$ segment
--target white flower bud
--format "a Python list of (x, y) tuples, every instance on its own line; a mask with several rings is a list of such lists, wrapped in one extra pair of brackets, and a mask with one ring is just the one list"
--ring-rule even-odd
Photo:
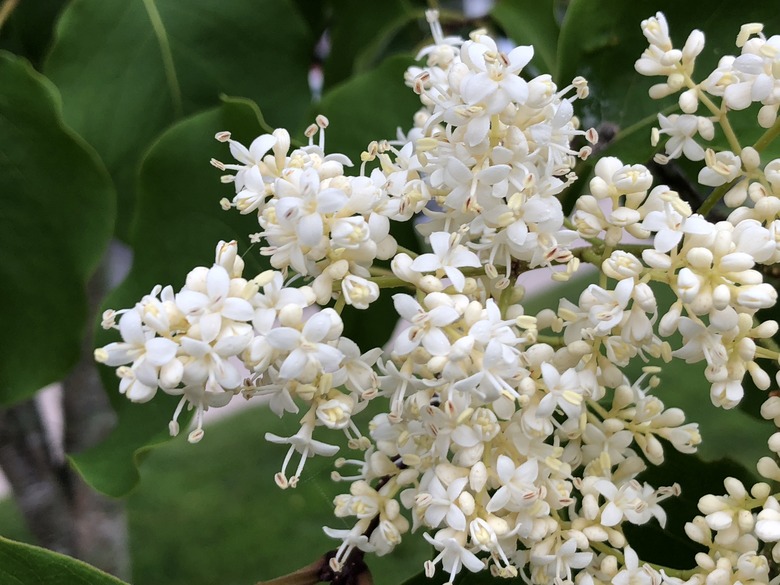
[(777, 302), (777, 291), (773, 286), (767, 283), (757, 285), (740, 287), (737, 297), (737, 303), (741, 306), (750, 309), (759, 309), (772, 307)]
[(757, 118), (759, 125), (763, 128), (771, 128), (774, 124), (777, 118), (778, 111), (778, 107), (775, 103), (774, 105), (766, 105), (760, 108)]
[(724, 486), (729, 495), (736, 499), (740, 500), (747, 497), (748, 493), (743, 483), (739, 479), (732, 477), (727, 477), (724, 481)]
[(705, 531), (698, 525), (691, 522), (687, 522), (684, 527), (687, 536), (693, 541), (699, 543), (705, 543), (708, 539)]
[(396, 255), (391, 262), (391, 269), (398, 278), (407, 282), (416, 283), (419, 281), (420, 277), (419, 273), (411, 269), (411, 264), (413, 263), (413, 259), (405, 253), (401, 253)]
[(673, 304), (665, 315), (661, 319), (659, 323), (659, 334), (665, 337), (668, 337), (676, 331), (681, 314), (682, 306), (679, 302)]
[[(765, 482), (758, 482), (752, 486), (750, 492), (751, 496), (756, 499), (762, 501), (766, 500), (772, 492), (772, 486)], [(778, 500), (774, 500), (775, 502)]]
[(206, 280), (209, 270), (205, 267), (196, 267), (188, 273), (185, 282), (185, 286), (187, 289), (199, 292), (206, 292)]
[(678, 101), (679, 106), (682, 111), (687, 114), (693, 114), (697, 111), (699, 104), (698, 95), (696, 90), (690, 89), (680, 94)]
[(279, 321), (282, 326), (295, 328), (297, 326), (301, 323), (303, 315), (303, 309), (298, 305), (289, 304), (291, 305), (284, 305), (279, 312)]
[(641, 217), (638, 211), (624, 207), (620, 207), (614, 210), (610, 216), (610, 221), (614, 226), (622, 227), (639, 222)]
[(780, 512), (774, 509), (768, 508), (763, 510), (758, 514), (755, 529), (756, 536), (766, 542), (775, 542), (780, 540)]
[(184, 371), (184, 367), (182, 363), (179, 359), (173, 359), (161, 367), (160, 371), (159, 382), (160, 386), (163, 390), (176, 388), (179, 384), (181, 382)]
[[(761, 407), (760, 412), (763, 418), (770, 420), (777, 419), (780, 415), (780, 397), (776, 396), (771, 396), (764, 401)], [(780, 378), (780, 372), (777, 373), (776, 378)]]
[(701, 512), (708, 515), (722, 510), (726, 508), (726, 505), (721, 497), (710, 494), (701, 497), (698, 503), (698, 507)]
[(645, 263), (652, 268), (664, 269), (665, 270), (671, 267), (671, 258), (666, 254), (664, 254), (653, 249), (645, 249), (642, 253), (642, 258)]
[[(676, 288), (678, 296), (685, 302), (689, 303), (693, 301), (699, 293), (701, 285), (701, 282), (698, 276), (688, 268), (683, 268), (678, 274)], [(700, 251), (705, 249), (699, 248)]]
[(682, 59), (687, 62), (691, 61), (697, 57), (703, 50), (705, 43), (705, 37), (702, 31), (698, 30), (693, 30), (689, 35), (682, 50)]
[(771, 384), (771, 377), (755, 362), (752, 361), (748, 363), (747, 368), (756, 387), (762, 390), (768, 390)]
[(762, 457), (758, 462), (756, 468), (759, 474), (763, 477), (772, 481), (776, 481), (780, 480), (780, 469), (774, 459), (767, 457)]
[(438, 278), (433, 275), (426, 275), (418, 278), (417, 284), (420, 289), (427, 293), (435, 292), (439, 292), (444, 289), (444, 285), (441, 279)]
[(711, 268), (713, 260), (713, 254), (709, 249), (702, 247), (695, 247), (690, 250), (686, 256), (687, 263), (692, 267), (701, 270), (708, 270)]
[(485, 464), (481, 461), (480, 461), (473, 465), (469, 473), (469, 487), (476, 493), (481, 492), (487, 482), (488, 474)]

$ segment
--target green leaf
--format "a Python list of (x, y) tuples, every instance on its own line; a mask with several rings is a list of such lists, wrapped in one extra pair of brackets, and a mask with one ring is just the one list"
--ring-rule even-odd
[(0, 316), (7, 342), (0, 353), (0, 403), (15, 402), (29, 396), (41, 387), (62, 378), (77, 361), (87, 313), (85, 284), (98, 262), (111, 234), (114, 216), (115, 196), (104, 168), (89, 146), (63, 124), (56, 90), (24, 60), (0, 51), (0, 212), (0, 307)]
[(33, 2), (18, 2), (8, 20), (2, 24), (0, 31), (0, 48), (13, 52), (30, 60), (37, 69), (40, 65), (52, 39), (56, 19), (66, 3), (66, 0), (37, 0)]
[(217, 105), (220, 93), (246, 96), (258, 102), (272, 124), (297, 130), (310, 103), (308, 76), (314, 39), (292, 0), (228, 0), (216, 3), (209, 0), (76, 0), (66, 9), (59, 23), (55, 42), (44, 69), (62, 92), (66, 120), (98, 150), (116, 183), (120, 195), (119, 234), (126, 239), (133, 210), (135, 183), (140, 160), (145, 149), (167, 126), (186, 115)]
[(404, 84), (404, 71), (415, 62), (409, 55), (390, 57), (374, 70), (358, 75), (328, 91), (315, 109), (329, 118), (330, 124), (326, 132), (326, 152), (342, 152), (359, 166), (361, 154), (372, 140), (394, 139), (399, 126), (405, 131), (412, 126), (412, 117), (421, 106), (418, 96)]
[(365, 3), (361, 0), (331, 0), (332, 10), (332, 18), (329, 26), (330, 44), (330, 52), (324, 66), (324, 81), (326, 89), (349, 78), (354, 73), (358, 73), (358, 63), (365, 65), (365, 54), (374, 55), (382, 48), (386, 47), (404, 24), (421, 15), (420, 10), (415, 10), (408, 0), (390, 0), (373, 4), (371, 10), (364, 10)]
[(0, 581), (5, 585), (123, 585), (124, 582), (79, 560), (35, 546), (20, 543), (0, 537)]
[(535, 50), (532, 62), (540, 71), (555, 75), (557, 42), (560, 31), (555, 15), (556, 0), (501, 0), (494, 8), (491, 15), (497, 21), (512, 40), (519, 45), (532, 44)]
[[(219, 184), (220, 172), (208, 164), (209, 159), (230, 157), (226, 146), (214, 140), (215, 132), (231, 129), (236, 138), (247, 143), (261, 132), (257, 106), (246, 100), (227, 98), (223, 105), (186, 119), (173, 127), (154, 144), (145, 158), (141, 170), (138, 215), (131, 234), (134, 256), (131, 272), (123, 284), (104, 302), (104, 308), (129, 308), (157, 284), (170, 284), (177, 290), (182, 286), (187, 273), (196, 266), (210, 266), (214, 261), (214, 251), (219, 240), (237, 240), (246, 263), (246, 273), (250, 278), (266, 267), (256, 249), (250, 251), (247, 235), (259, 229), (255, 218), (221, 210), (218, 203), (221, 196), (231, 196), (232, 187)], [(112, 370), (104, 368), (104, 383), (119, 417), (119, 424), (105, 442), (86, 452), (71, 457), (76, 468), (93, 487), (109, 495), (120, 496), (133, 489), (139, 480), (137, 467), (146, 451), (167, 439), (167, 425), (179, 399), (159, 394), (151, 403), (140, 405), (131, 403), (117, 393), (118, 381)], [(116, 331), (98, 334), (97, 345), (117, 340)]]

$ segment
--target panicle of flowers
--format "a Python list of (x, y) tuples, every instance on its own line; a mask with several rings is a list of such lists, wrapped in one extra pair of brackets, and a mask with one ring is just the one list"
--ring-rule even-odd
[[(420, 97), (423, 107), (415, 117), (415, 128), (401, 138), (395, 161), (384, 159), (382, 169), (390, 182), (396, 182), (399, 173), (405, 174), (407, 188), (389, 192), (392, 208), (398, 211), (390, 219), (405, 219), (411, 212), (422, 212), (431, 219), (421, 230), (432, 235), (460, 232), (462, 243), (473, 250), (493, 274), (503, 274), (498, 287), (507, 287), (513, 262), (525, 262), (530, 268), (574, 261), (569, 250), (577, 234), (564, 226), (564, 214), (557, 195), (574, 179), (574, 162), (591, 154), (591, 146), (572, 147), (573, 140), (584, 138), (592, 144), (598, 139), (594, 130), (581, 130), (571, 102), (588, 95), (587, 81), (579, 77), (565, 88), (558, 88), (548, 74), (527, 80), (520, 74), (533, 56), (532, 46), (521, 46), (504, 55), (486, 31), (475, 31), (464, 41), (443, 38), (434, 33), (434, 44), (419, 53), (427, 59), (423, 66), (410, 68), (405, 79)], [(424, 272), (431, 271), (420, 262), (411, 269)], [(408, 173), (414, 169), (413, 182)]]
[[(590, 156), (597, 132), (581, 129), (572, 104), (589, 93), (584, 78), (560, 89), (547, 74), (530, 79), (522, 72), (534, 55), (529, 45), (504, 53), (484, 30), (463, 39), (445, 36), (435, 11), (427, 11), (434, 43), (423, 49), (404, 79), (422, 102), (410, 131), (366, 147), (355, 175), (345, 174), (352, 162), (342, 154), (325, 154), (325, 117), (307, 129), (308, 146), (294, 148), (285, 129), (260, 136), (246, 147), (222, 132), (215, 138), (227, 144), (236, 163), (213, 162), (236, 191), (221, 207), (256, 216), (260, 230), (251, 236), (272, 268), (248, 280), (235, 242), (219, 242), (213, 267), (194, 268), (180, 292), (158, 286), (132, 308), (104, 314), (104, 327), (118, 329), (122, 339), (95, 351), (96, 360), (117, 368), (120, 391), (136, 402), (149, 401), (158, 390), (182, 397), (169, 428), (174, 435), (184, 406), (197, 411), (191, 442), (201, 439), (203, 412), (227, 403), (237, 393), (263, 400), (275, 414), (296, 416), (300, 429), (288, 438), (266, 432), (265, 439), (288, 448), (275, 484), (295, 488), (308, 457), (336, 455), (339, 446), (313, 438), (318, 427), (344, 432), (354, 456), (337, 458), (332, 478), (350, 485), (334, 502), (335, 515), (352, 523), (348, 529), (324, 528), (340, 545), (329, 560), (332, 572), (346, 569), (354, 555), (391, 553), (407, 533), (419, 531), (436, 552), (423, 568), (430, 578), (440, 565), (451, 583), (462, 569), (535, 583), (713, 585), (770, 583), (771, 561), (780, 562), (780, 504), (765, 482), (748, 489), (735, 478), (726, 479), (727, 496), (704, 496), (686, 534), (705, 549), (690, 572), (664, 571), (641, 561), (625, 535), (624, 525), (667, 524), (662, 501), (680, 494), (680, 485), (653, 486), (638, 477), (650, 465), (663, 465), (667, 448), (693, 454), (701, 441), (697, 424), (656, 397), (660, 370), (648, 360), (703, 362), (713, 404), (732, 409), (742, 400), (746, 374), (763, 391), (772, 385), (766, 362), (780, 357), (771, 343), (779, 324), (758, 319), (758, 311), (774, 306), (778, 294), (761, 269), (780, 261), (780, 158), (761, 164), (762, 141), (740, 146), (728, 121), (728, 112), (760, 101), (759, 123), (776, 124), (775, 37), (766, 40), (759, 25), (744, 25), (737, 42), (743, 55), (722, 58), (717, 70), (697, 85), (692, 78), (705, 36), (694, 30), (682, 49), (675, 49), (662, 13), (641, 23), (649, 46), (635, 65), (639, 73), (666, 77), (649, 92), (655, 99), (679, 92), (680, 114), (661, 115), (650, 141), (666, 149), (655, 161), (665, 164), (679, 156), (703, 163), (698, 183), (716, 190), (696, 211), (667, 185), (655, 185), (649, 168), (604, 156), (595, 166), (588, 190), (567, 218), (559, 197), (575, 179), (575, 163)], [(518, 279), (526, 270), (563, 265), (552, 278), (566, 280), (583, 262), (598, 266), (601, 277), (578, 296), (530, 315)], [(380, 288), (404, 288), (391, 297), (403, 325), (387, 348), (363, 351), (343, 334), (345, 306), (364, 311), (380, 296)], [(390, 224), (424, 216), (418, 227), (431, 251), (420, 254), (401, 248), (390, 233)], [(387, 402), (362, 433), (354, 419), (373, 398)], [(757, 466), (763, 478), (780, 482), (780, 466), (767, 456)], [(780, 397), (768, 396), (761, 414), (780, 426)], [(705, 215), (720, 198), (733, 210), (720, 222)], [(700, 142), (713, 140), (719, 127), (731, 149), (716, 152)], [(671, 289), (675, 299), (669, 308), (657, 300), (653, 285)], [(623, 372), (639, 363), (645, 372), (634, 381)], [(769, 440), (769, 450), (780, 454), (780, 431)]]

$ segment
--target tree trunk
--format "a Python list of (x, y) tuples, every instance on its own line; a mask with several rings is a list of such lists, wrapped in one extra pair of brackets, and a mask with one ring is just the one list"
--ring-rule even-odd
[(32, 399), (0, 411), (0, 465), (8, 478), (29, 530), (41, 545), (61, 553), (76, 556), (77, 551), (74, 535), (73, 511), (70, 505), (68, 470), (53, 459), (36, 403)]
[[(124, 502), (100, 494), (88, 486), (74, 470), (54, 455), (35, 403), (31, 400), (0, 412), (0, 466), (6, 473), (29, 529), (41, 546), (79, 558), (126, 581), (130, 579), (130, 562)], [(102, 264), (87, 286), (90, 316), (82, 344), (80, 361), (62, 384), (62, 406), (64, 430), (63, 447), (66, 453), (80, 452), (96, 445), (110, 432), (116, 420), (93, 360), (93, 331), (99, 305), (108, 288), (107, 275), (110, 264), (116, 257), (116, 248), (112, 246)]]

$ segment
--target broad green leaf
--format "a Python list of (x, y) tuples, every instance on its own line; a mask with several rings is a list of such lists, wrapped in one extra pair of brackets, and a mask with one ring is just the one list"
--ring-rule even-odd
[(56, 89), (24, 60), (0, 51), (0, 249), (0, 320), (3, 324), (5, 340), (0, 357), (0, 403), (10, 403), (29, 396), (41, 387), (62, 378), (77, 361), (87, 313), (85, 284), (98, 262), (112, 232), (115, 198), (107, 173), (90, 147), (63, 123)]
[[(360, 0), (331, 0), (332, 15), (329, 27), (330, 51), (324, 65), (324, 87), (329, 88), (349, 78), (352, 74), (360, 72), (360, 68), (371, 64), (372, 59), (382, 50), (387, 48), (393, 38), (406, 23), (423, 16), (421, 9), (414, 7), (410, 0), (390, 0), (373, 4), (371, 10), (364, 10), (365, 3)], [(421, 40), (426, 33), (421, 29), (417, 41)]]
[(66, 0), (36, 0), (35, 2), (23, 1), (17, 3), (7, 21), (3, 22), (0, 31), (0, 48), (13, 52), (30, 60), (38, 69), (51, 42), (56, 19), (66, 3)]
[[(223, 105), (186, 119), (173, 127), (156, 142), (145, 157), (141, 170), (138, 215), (131, 234), (135, 260), (128, 278), (105, 302), (105, 307), (118, 309), (132, 306), (156, 284), (171, 284), (176, 291), (183, 285), (186, 274), (195, 266), (211, 266), (214, 261), (214, 251), (219, 240), (237, 240), (247, 266), (245, 273), (251, 278), (262, 269), (258, 250), (249, 248), (248, 235), (258, 229), (255, 218), (221, 210), (218, 201), (223, 196), (231, 197), (232, 187), (220, 184), (220, 172), (209, 165), (209, 158), (231, 159), (227, 147), (214, 140), (215, 132), (228, 129), (233, 130), (235, 137), (247, 143), (261, 132), (256, 107), (247, 101), (228, 98)], [(131, 403), (117, 393), (118, 380), (110, 369), (104, 368), (104, 383), (119, 417), (119, 424), (105, 442), (86, 452), (72, 457), (75, 466), (92, 486), (105, 493), (119, 497), (134, 488), (139, 478), (137, 466), (146, 450), (167, 439), (167, 425), (179, 399), (161, 393), (150, 403), (140, 405)], [(102, 345), (118, 338), (116, 331), (100, 332), (97, 343)]]
[(396, 56), (388, 59), (374, 70), (354, 77), (328, 91), (315, 109), (329, 118), (330, 124), (326, 131), (326, 152), (341, 152), (349, 156), (356, 165), (360, 165), (360, 154), (372, 140), (394, 140), (399, 127), (405, 131), (412, 126), (412, 117), (421, 106), (418, 96), (404, 84), (404, 72), (414, 61), (408, 56)]
[(493, 9), (491, 15), (501, 26), (506, 34), (518, 45), (525, 45), (530, 44), (534, 46), (534, 56), (532, 63), (542, 72), (555, 75), (557, 42), (560, 30), (554, 14), (557, 0), (501, 0)]
[[(420, 106), (418, 97), (403, 83), (403, 73), (412, 62), (410, 58), (398, 56), (388, 59), (376, 70), (356, 76), (327, 93), (317, 108), (330, 119), (330, 124), (326, 132), (326, 152), (343, 152), (359, 165), (360, 154), (372, 140), (394, 139), (397, 128), (407, 129), (411, 126), (413, 114)], [(345, 336), (350, 337), (364, 350), (382, 345), (389, 337), (397, 320), (390, 295), (395, 291), (383, 291), (382, 297), (367, 310), (360, 311), (349, 308), (344, 312)], [(392, 232), (402, 245), (413, 248), (417, 248), (412, 222), (392, 224)]]
[(20, 543), (0, 537), (0, 581), (5, 585), (127, 585), (124, 582), (106, 573), (79, 560), (35, 546)]
[[(335, 458), (316, 457), (308, 459), (301, 480), (295, 489), (281, 490), (274, 484), (273, 476), (281, 467), (287, 448), (266, 442), (263, 437), (266, 431), (288, 437), (299, 429), (296, 417), (279, 418), (265, 407), (250, 408), (208, 426), (203, 440), (196, 445), (175, 441), (155, 450), (144, 464), (144, 481), (128, 500), (130, 543), (133, 559), (133, 582), (172, 585), (250, 584), (275, 578), (298, 569), (339, 546), (340, 542), (325, 535), (322, 525), (345, 530), (354, 526), (354, 518), (336, 518), (333, 513), (333, 497), (349, 490), (349, 482), (333, 482), (330, 478)], [(419, 532), (405, 535), (402, 542), (389, 556), (366, 555), (376, 585), (396, 585), (421, 567), (431, 548)], [(351, 459), (361, 455), (346, 448), (344, 434), (318, 427), (314, 437), (342, 446), (338, 455)], [(295, 467), (299, 455), (295, 455), (290, 465)], [(361, 414), (367, 421), (373, 411)], [(340, 469), (346, 475), (351, 470), (348, 466)], [(187, 535), (185, 546), (181, 536)]]
[(119, 234), (126, 239), (133, 208), (135, 182), (141, 156), (152, 140), (174, 121), (205, 108), (217, 105), (220, 93), (246, 96), (258, 102), (272, 125), (299, 128), (310, 101), (308, 78), (313, 41), (310, 31), (291, 0), (190, 0), (77, 0), (71, 3), (59, 22), (55, 42), (44, 69), (62, 92), (66, 120), (97, 149), (112, 174), (120, 195)]

